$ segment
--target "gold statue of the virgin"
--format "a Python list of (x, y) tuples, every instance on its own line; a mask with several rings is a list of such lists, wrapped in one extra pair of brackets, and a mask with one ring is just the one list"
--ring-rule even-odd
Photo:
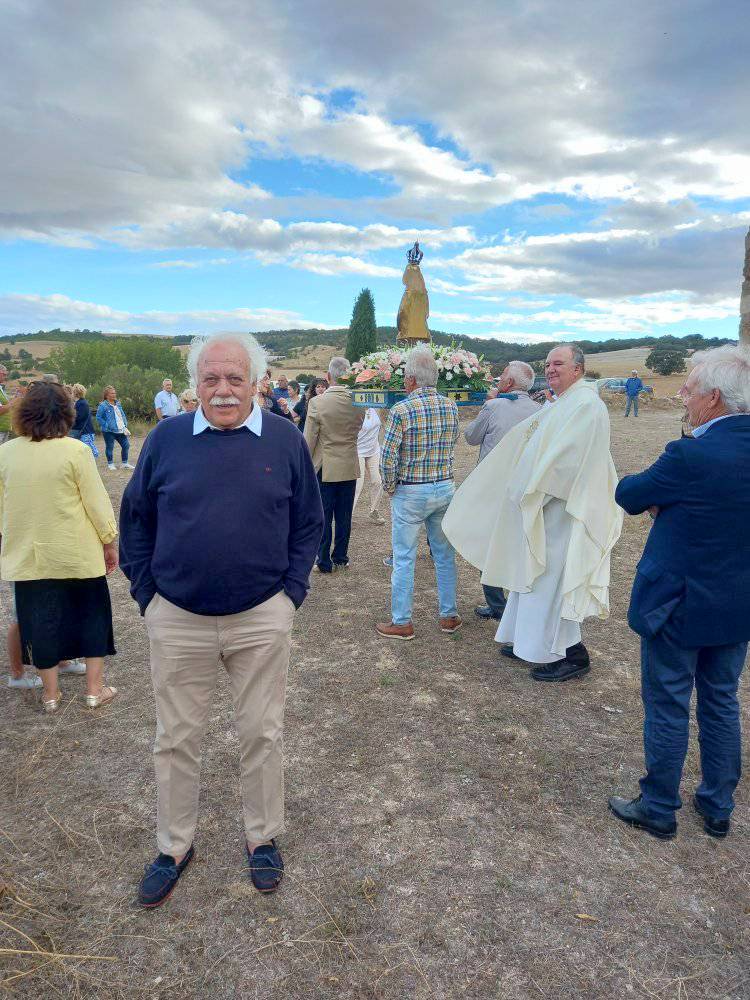
[(427, 324), (429, 313), (429, 300), (423, 276), (419, 265), (424, 253), (418, 248), (420, 243), (416, 242), (407, 254), (408, 262), (401, 280), (405, 288), (399, 307), (397, 318), (398, 342), (402, 344), (415, 344), (419, 342), (431, 342), (431, 336)]

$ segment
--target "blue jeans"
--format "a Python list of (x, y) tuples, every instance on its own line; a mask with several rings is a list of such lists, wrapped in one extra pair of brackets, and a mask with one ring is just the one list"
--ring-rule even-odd
[(629, 414), (632, 406), (634, 410), (634, 416), (637, 417), (638, 415), (638, 396), (627, 396), (627, 400), (625, 414), (626, 418)]
[(114, 444), (115, 440), (119, 443), (121, 451), (121, 460), (124, 464), (128, 461), (129, 447), (129, 439), (125, 434), (102, 431), (105, 445), (105, 452), (107, 463), (114, 464)]
[(741, 735), (737, 690), (747, 651), (748, 642), (721, 646), (684, 649), (675, 644), (676, 633), (669, 622), (664, 629), (653, 638), (641, 638), (642, 695), (644, 706), (644, 741), (646, 772), (640, 783), (644, 807), (656, 817), (671, 819), (681, 806), (679, 787), (688, 746), (691, 694), (695, 686), (697, 698), (696, 714), (698, 723), (702, 780), (695, 794), (707, 815), (717, 819), (729, 819), (734, 807), (733, 794), (741, 774)]
[(391, 611), (393, 624), (403, 625), (412, 621), (414, 573), (418, 541), (421, 528), (425, 526), (435, 568), (440, 616), (446, 618), (457, 615), (455, 552), (442, 530), (442, 518), (453, 496), (455, 487), (452, 480), (435, 483), (397, 486), (392, 498), (392, 536), (393, 558)]

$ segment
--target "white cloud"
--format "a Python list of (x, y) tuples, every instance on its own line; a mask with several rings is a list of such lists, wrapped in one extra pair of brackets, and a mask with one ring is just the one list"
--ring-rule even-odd
[(400, 278), (402, 273), (399, 269), (387, 266), (378, 265), (365, 260), (348, 256), (339, 256), (328, 254), (305, 254), (291, 261), (291, 266), (318, 274), (327, 276), (359, 274), (377, 277)]
[(44, 296), (34, 295), (7, 294), (0, 296), (0, 329), (6, 334), (29, 332), (38, 328), (91, 328), (108, 332), (170, 334), (198, 333), (214, 329), (242, 329), (262, 331), (284, 328), (326, 328), (326, 324), (308, 320), (295, 311), (262, 307), (219, 310), (162, 311), (158, 310), (135, 313), (115, 309), (103, 304), (77, 300), (58, 294)]

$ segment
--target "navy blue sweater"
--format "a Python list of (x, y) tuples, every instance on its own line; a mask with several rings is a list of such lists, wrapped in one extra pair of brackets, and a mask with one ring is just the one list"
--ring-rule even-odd
[(264, 411), (260, 438), (246, 428), (223, 431), (207, 430), (193, 437), (193, 413), (185, 414), (158, 423), (145, 442), (135, 470), (123, 496), (120, 517), (120, 566), (131, 583), (131, 593), (143, 613), (156, 592), (184, 610), (201, 615), (228, 615), (248, 610), (284, 590), (298, 608), (304, 599), (323, 528), (323, 512), (317, 480), (306, 443), (292, 422)]

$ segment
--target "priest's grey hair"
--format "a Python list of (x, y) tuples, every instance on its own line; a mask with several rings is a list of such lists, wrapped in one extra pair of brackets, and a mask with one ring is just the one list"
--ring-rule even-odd
[(350, 363), (345, 357), (337, 356), (331, 359), (328, 368), (328, 373), (332, 384), (337, 384), (339, 379), (349, 373), (350, 369)]
[(730, 413), (750, 413), (750, 347), (725, 345), (714, 349), (694, 353), (690, 359), (695, 369), (696, 387), (700, 393), (707, 393), (715, 389), (719, 391), (724, 404)]
[(404, 371), (405, 376), (411, 376), (415, 378), (418, 387), (435, 387), (438, 379), (438, 369), (432, 350), (425, 346), (417, 346), (410, 350), (407, 356)]
[(267, 371), (267, 355), (265, 350), (251, 334), (242, 332), (216, 332), (211, 334), (196, 337), (191, 341), (186, 361), (188, 371), (192, 386), (198, 386), (198, 372), (201, 356), (207, 347), (219, 343), (230, 343), (238, 345), (248, 357), (248, 373), (251, 382), (256, 381)]
[(535, 376), (534, 372), (530, 365), (520, 360), (512, 360), (507, 366), (509, 374), (513, 381), (514, 386), (524, 391), (530, 389), (533, 384)]
[(558, 346), (564, 346), (570, 348), (573, 364), (581, 368), (582, 371), (585, 371), (585, 355), (581, 348), (576, 344), (564, 344)]

